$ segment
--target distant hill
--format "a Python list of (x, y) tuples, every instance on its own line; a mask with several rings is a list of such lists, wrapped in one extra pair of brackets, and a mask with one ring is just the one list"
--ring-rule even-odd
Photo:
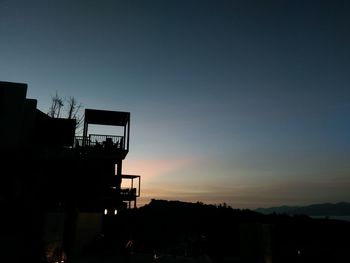
[(314, 204), (306, 206), (285, 206), (265, 208), (259, 208), (254, 211), (264, 214), (270, 214), (274, 213), (279, 214), (286, 214), (293, 215), (302, 214), (310, 216), (350, 216), (350, 203), (344, 202), (340, 202), (338, 203), (334, 203)]

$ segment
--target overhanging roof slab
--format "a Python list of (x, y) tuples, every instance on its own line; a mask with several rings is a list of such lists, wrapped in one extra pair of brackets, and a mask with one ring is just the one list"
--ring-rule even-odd
[(85, 109), (85, 123), (91, 124), (104, 125), (122, 126), (126, 126), (130, 119), (130, 112), (112, 111), (103, 110), (89, 109)]

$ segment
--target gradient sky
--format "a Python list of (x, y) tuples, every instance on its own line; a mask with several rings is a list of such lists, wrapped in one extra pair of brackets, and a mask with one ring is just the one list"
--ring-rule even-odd
[[(268, 0), (264, 1), (170, 0), (165, 1), (51, 0), (0, 0), (0, 80), (28, 83), (28, 97), (38, 99), (38, 108), (47, 113), (51, 98), (56, 92), (63, 97), (75, 96), (86, 108), (93, 108), (131, 112), (131, 140), (130, 151), (124, 164), (124, 173), (142, 175), (141, 203), (147, 203), (152, 198), (211, 203), (227, 203), (236, 208), (253, 208), (280, 205), (299, 205), (320, 202), (350, 201), (350, 1), (280, 1)], [(101, 133), (109, 133), (108, 129), (102, 128)]]

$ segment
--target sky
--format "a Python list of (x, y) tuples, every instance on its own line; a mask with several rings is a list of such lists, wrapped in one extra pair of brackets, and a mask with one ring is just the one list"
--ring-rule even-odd
[[(148, 203), (152, 198), (217, 204), (225, 202), (235, 208), (253, 208), (283, 205), (303, 205), (315, 203), (350, 201), (350, 15), (350, 1), (269, 0), (263, 1), (169, 0), (165, 1), (141, 0), (46, 0), (38, 1), (0, 0), (0, 80), (28, 83), (27, 97), (38, 99), (38, 108), (47, 113), (53, 95), (57, 92), (62, 97), (73, 96), (86, 108), (131, 112), (130, 151), (123, 164), (123, 174), (141, 174), (141, 205)], [(101, 134), (113, 133), (108, 127), (96, 127)]]

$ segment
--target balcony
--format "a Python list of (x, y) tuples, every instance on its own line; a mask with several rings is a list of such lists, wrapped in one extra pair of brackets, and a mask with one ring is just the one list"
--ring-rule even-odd
[[(74, 148), (78, 149), (80, 154), (84, 154), (89, 157), (96, 158), (104, 157), (109, 158), (124, 159), (129, 151), (130, 119), (130, 113), (128, 112), (111, 111), (91, 109), (85, 109), (84, 121), (83, 136), (79, 136), (75, 137)], [(115, 133), (117, 135), (109, 135), (93, 134), (89, 133), (89, 128), (92, 125), (100, 125), (115, 126), (119, 131)]]
[(126, 150), (124, 138), (123, 136), (107, 135), (91, 134), (86, 137), (82, 136), (76, 136), (75, 139), (74, 147), (76, 148), (80, 147), (87, 148), (102, 148), (107, 149), (112, 148), (117, 149)]
[[(131, 208), (132, 201), (133, 203), (135, 208), (136, 206), (136, 202), (138, 197), (140, 197), (141, 177), (142, 176), (136, 175), (124, 175), (126, 174), (120, 176), (122, 180), (120, 186), (115, 185), (117, 184), (112, 184), (110, 187), (108, 192), (105, 197), (105, 200), (108, 200), (107, 203), (109, 202), (113, 203), (113, 199), (115, 198), (119, 199), (119, 197), (122, 202), (126, 202), (128, 203), (128, 207)], [(110, 207), (112, 207), (113, 208), (114, 207), (110, 205)]]
[(90, 134), (86, 137), (82, 136), (76, 136), (73, 147), (83, 153), (95, 154), (111, 156), (112, 155), (121, 155), (122, 153), (124, 159), (127, 152), (127, 146), (124, 139), (124, 136), (108, 135), (94, 134)]

